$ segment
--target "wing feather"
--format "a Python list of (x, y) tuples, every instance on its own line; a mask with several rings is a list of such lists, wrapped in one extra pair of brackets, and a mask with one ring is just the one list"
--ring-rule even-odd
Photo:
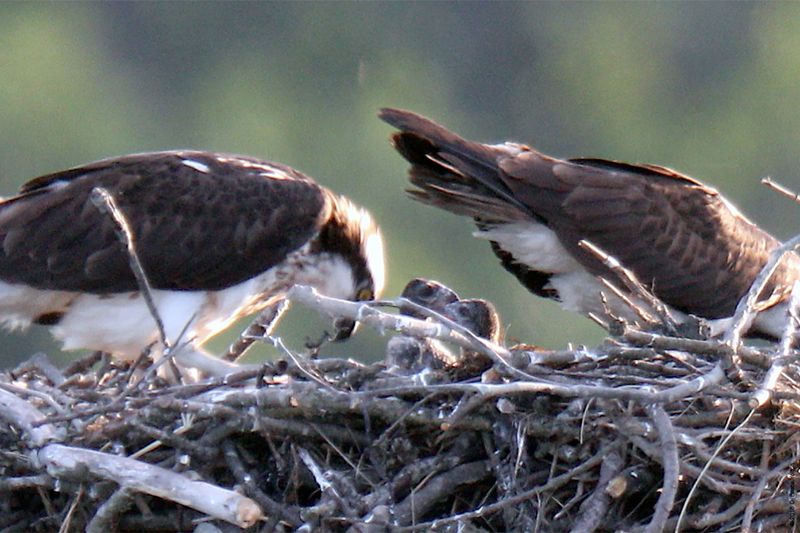
[[(778, 241), (729, 207), (716, 191), (674, 171), (651, 165), (641, 166), (592, 159), (563, 162), (549, 172), (540, 165), (506, 165), (514, 174), (507, 180), (518, 198), (546, 220), (568, 250), (588, 269), (596, 274), (610, 275), (601, 263), (577, 245), (580, 240), (587, 239), (618, 259), (662, 299), (677, 309), (710, 318), (730, 316), (739, 300), (746, 292)], [(792, 256), (779, 270), (770, 290), (797, 273), (798, 260)], [(554, 188), (563, 191), (558, 201), (541, 194), (540, 183), (552, 191), (552, 179), (558, 179), (572, 188)]]
[[(381, 118), (401, 131), (392, 137), (396, 148), (411, 164), (411, 182), (421, 189), (411, 191), (414, 198), (456, 213), (474, 216), (479, 225), (485, 222), (503, 223), (530, 216), (553, 230), (567, 251), (593, 274), (615, 278), (600, 260), (577, 244), (586, 238), (619, 260), (664, 301), (677, 309), (708, 318), (729, 317), (779, 242), (745, 218), (712, 188), (669, 168), (589, 158), (562, 160), (545, 155), (519, 144), (488, 145), (467, 141), (432, 121), (406, 110), (382, 109)], [(530, 272), (496, 244), (492, 247), (505, 266), (533, 291), (542, 294), (548, 273)], [(800, 279), (800, 257), (792, 253), (779, 265), (765, 296)]]
[[(111, 192), (133, 230), (137, 252), (153, 288), (179, 290), (216, 290), (237, 284), (272, 267), (316, 235), (329, 207), (326, 192), (309, 178), (285, 166), (237, 156), (199, 152), (161, 152), (110, 159), (32, 180), (21, 189), (20, 195), (0, 203), (0, 279), (9, 283), (22, 283), (43, 289), (108, 293), (134, 291), (138, 287), (129, 266), (128, 256), (117, 235), (117, 228), (109, 216), (93, 206), (90, 197), (93, 187), (103, 187)], [(183, 163), (186, 159), (200, 164), (192, 166)]]

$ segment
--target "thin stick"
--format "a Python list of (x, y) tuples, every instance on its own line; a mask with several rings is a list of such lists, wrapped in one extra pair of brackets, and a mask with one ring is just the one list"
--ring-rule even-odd
[(520, 381), (500, 384), (472, 383), (433, 384), (422, 386), (397, 387), (364, 391), (356, 393), (365, 396), (388, 396), (418, 392), (432, 393), (436, 392), (445, 393), (477, 393), (487, 400), (493, 398), (509, 395), (548, 394), (565, 397), (588, 398), (607, 398), (636, 401), (652, 404), (667, 404), (686, 398), (711, 386), (720, 384), (726, 377), (720, 364), (716, 364), (710, 372), (675, 386), (656, 392), (641, 388), (630, 388), (576, 384), (560, 384), (537, 381)]
[(375, 308), (382, 303), (368, 302), (355, 302), (327, 297), (320, 294), (313, 288), (296, 284), (288, 293), (288, 299), (302, 304), (324, 314), (356, 320), (373, 327), (383, 334), (387, 329), (421, 337), (432, 337), (454, 343), (462, 347), (487, 355), (492, 361), (501, 365), (518, 377), (530, 380), (539, 379), (518, 369), (511, 364), (511, 354), (508, 350), (489, 340), (479, 337), (466, 328), (439, 314), (407, 299), (403, 299), (391, 305), (411, 307), (427, 316), (435, 317), (437, 321), (426, 321), (407, 316), (387, 313)]
[(768, 471), (771, 447), (768, 440), (762, 441), (762, 453), (760, 465), (762, 475), (751, 496), (744, 513), (742, 523), (742, 531), (751, 531), (751, 526), (755, 509), (769, 480), (770, 472)]
[(643, 307), (633, 300), (630, 296), (626, 294), (612, 282), (606, 278), (602, 277), (598, 280), (636, 314), (646, 324), (657, 324), (657, 319)]
[(590, 252), (602, 260), (603, 264), (619, 277), (628, 290), (641, 299), (652, 308), (664, 325), (674, 330), (676, 327), (676, 321), (667, 306), (638, 280), (633, 272), (626, 268), (613, 256), (607, 253), (599, 247), (590, 241), (584, 239), (578, 242), (580, 247)]
[(280, 299), (271, 303), (257, 315), (249, 325), (229, 347), (226, 353), (221, 356), (221, 359), (232, 362), (236, 362), (243, 357), (247, 350), (258, 340), (268, 338), (272, 333), (277, 323), (289, 307), (289, 300), (285, 299)]
[(131, 506), (133, 498), (133, 491), (126, 487), (122, 487), (113, 493), (97, 510), (92, 518), (86, 526), (86, 533), (102, 533), (114, 530), (120, 516)]
[(214, 517), (244, 528), (251, 526), (264, 517), (262, 511), (254, 501), (233, 491), (200, 481), (194, 481), (182, 475), (160, 467), (128, 458), (95, 451), (56, 444), (50, 444), (41, 449), (37, 455), (38, 460), (45, 466), (50, 474), (56, 477), (72, 477), (84, 475), (86, 471), (101, 478), (119, 483), (121, 487), (148, 494), (184, 505)]
[(604, 457), (601, 465), (599, 478), (594, 491), (580, 506), (580, 515), (571, 528), (570, 532), (578, 533), (586, 531), (594, 531), (600, 529), (603, 518), (607, 515), (610, 500), (610, 496), (607, 490), (610, 482), (617, 476), (624, 466), (624, 462), (618, 450), (613, 450)]
[(793, 286), (790, 300), (788, 320), (780, 344), (780, 353), (775, 357), (760, 386), (753, 396), (749, 403), (752, 408), (756, 409), (764, 405), (771, 399), (778, 382), (790, 359), (800, 320), (798, 313), (800, 309), (800, 282), (796, 282)]
[[(680, 530), (681, 524), (687, 513), (693, 496), (700, 483), (701, 479), (711, 467), (711, 460), (708, 460), (698, 475), (684, 502), (679, 515), (676, 530)], [(720, 454), (728, 443), (738, 431), (745, 427), (749, 422), (751, 418), (755, 413), (754, 409), (750, 411), (743, 421), (731, 431), (727, 435), (716, 447), (712, 456), (713, 459)]]
[(762, 184), (775, 191), (789, 198), (795, 202), (800, 204), (800, 195), (796, 193), (787, 187), (783, 185), (776, 182), (769, 177), (766, 177), (761, 180)]
[(546, 483), (495, 503), (483, 506), (475, 510), (454, 515), (449, 517), (399, 528), (395, 531), (405, 532), (410, 531), (427, 531), (436, 530), (444, 525), (458, 523), (477, 518), (501, 511), (506, 508), (523, 503), (538, 495), (555, 490), (575, 480), (578, 476), (602, 463), (605, 457), (615, 445), (607, 445), (596, 454), (573, 469), (551, 479)]
[(739, 300), (729, 328), (725, 333), (723, 340), (735, 348), (741, 344), (741, 338), (750, 326), (756, 315), (755, 307), (759, 297), (779, 265), (784, 256), (792, 252), (800, 243), (800, 235), (797, 235), (771, 251), (769, 259), (754, 280), (746, 295)]
[(0, 389), (0, 417), (20, 429), (28, 435), (28, 442), (35, 447), (42, 446), (49, 441), (58, 440), (64, 435), (64, 429), (57, 429), (49, 423), (47, 418), (37, 409), (28, 402), (21, 399), (14, 394), (4, 389)]
[(95, 187), (92, 192), (91, 199), (94, 205), (103, 212), (110, 214), (120, 230), (120, 235), (128, 251), (130, 266), (135, 277), (141, 293), (153, 319), (156, 323), (162, 344), (167, 350), (171, 347), (161, 318), (152, 296), (152, 288), (138, 256), (134, 242), (134, 235), (127, 220), (117, 204), (112, 194), (106, 189), (102, 187)]
[(9, 392), (20, 395), (24, 395), (38, 398), (44, 401), (54, 409), (59, 415), (64, 415), (68, 411), (57, 402), (49, 395), (45, 393), (28, 388), (18, 386), (12, 383), (0, 383), (0, 388), (4, 389)]
[(672, 424), (669, 416), (660, 404), (648, 406), (648, 411), (654, 422), (655, 427), (658, 433), (662, 452), (663, 481), (662, 490), (655, 507), (655, 511), (652, 518), (644, 532), (648, 533), (657, 533), (663, 531), (672, 509), (674, 505), (679, 483), (679, 475), (680, 471), (677, 442)]

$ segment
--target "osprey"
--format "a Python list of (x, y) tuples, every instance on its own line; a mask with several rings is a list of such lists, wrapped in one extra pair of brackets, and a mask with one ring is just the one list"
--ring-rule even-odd
[[(418, 201), (474, 218), (478, 226), (477, 237), (487, 239), (505, 268), (533, 293), (559, 300), (565, 309), (587, 314), (633, 318), (630, 308), (601, 284), (598, 275), (617, 282), (617, 276), (596, 256), (578, 244), (583, 240), (589, 241), (620, 261), (682, 320), (689, 314), (712, 320), (712, 331), (718, 332), (726, 326), (739, 300), (743, 297), (779, 242), (747, 219), (716, 190), (671, 169), (649, 164), (632, 164), (600, 159), (556, 159), (519, 143), (491, 145), (468, 141), (422, 116), (403, 110), (383, 109), (379, 117), (401, 131), (393, 135), (393, 145), (411, 165), (410, 181), (419, 188), (408, 191)], [(749, 334), (779, 339), (785, 325), (789, 296), (794, 282), (800, 279), (800, 257), (793, 253), (786, 255), (759, 298), (758, 313)]]
[[(121, 358), (134, 358), (159, 338), (155, 321), (142, 296), (116, 221), (91, 201), (95, 188), (106, 189), (130, 227), (134, 247), (152, 291), (152, 297), (168, 341), (190, 340), (190, 347), (179, 351), (183, 363), (213, 374), (223, 374), (236, 367), (203, 354), (199, 345), (241, 317), (263, 308), (296, 284), (310, 285), (329, 296), (354, 300), (371, 300), (383, 289), (384, 275), (382, 236), (369, 213), (288, 166), (243, 156), (195, 151), (170, 151), (131, 155), (108, 159), (33, 179), (21, 187), (19, 194), (0, 203), (0, 320), (8, 327), (24, 327), (33, 323), (48, 325), (66, 349), (87, 348), (111, 353)], [(350, 336), (354, 323), (341, 324), (337, 338)]]

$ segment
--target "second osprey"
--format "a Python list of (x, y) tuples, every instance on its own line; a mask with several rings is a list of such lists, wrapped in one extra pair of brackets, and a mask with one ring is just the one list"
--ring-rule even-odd
[[(392, 137), (397, 151), (411, 163), (410, 180), (419, 188), (409, 191), (416, 200), (474, 218), (480, 230), (475, 235), (488, 240), (505, 268), (533, 293), (559, 300), (564, 308), (586, 314), (605, 315), (607, 305), (613, 314), (631, 318), (630, 308), (611, 296), (605, 304), (601, 298), (602, 286), (596, 276), (617, 279), (598, 257), (578, 245), (586, 239), (617, 259), (679, 315), (691, 314), (708, 319), (729, 318), (779, 242), (747, 219), (716, 190), (671, 169), (647, 164), (638, 165), (599, 159), (555, 159), (518, 143), (491, 145), (468, 141), (422, 116), (403, 110), (383, 109), (380, 117), (401, 131)], [(779, 339), (786, 321), (788, 301), (793, 283), (800, 279), (800, 257), (792, 253), (785, 257), (760, 297), (759, 312), (749, 334)], [(723, 328), (724, 320), (712, 325), (712, 331)]]

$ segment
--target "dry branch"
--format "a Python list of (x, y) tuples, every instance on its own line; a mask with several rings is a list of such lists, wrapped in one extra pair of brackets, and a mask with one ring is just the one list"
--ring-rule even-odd
[[(249, 527), (248, 531), (447, 531), (459, 529), (568, 531), (607, 530), (656, 531), (673, 528), (713, 531), (743, 527), (774, 529), (791, 525), (795, 511), (788, 498), (800, 450), (797, 363), (791, 352), (774, 359), (775, 347), (754, 348), (710, 340), (693, 340), (623, 327), (619, 335), (596, 347), (554, 351), (496, 345), (433, 312), (420, 313), (427, 321), (400, 315), (391, 309), (408, 302), (341, 302), (299, 287), (289, 298), (326, 314), (354, 318), (385, 333), (396, 331), (420, 342), (433, 339), (489, 357), (494, 365), (484, 372), (443, 365), (410, 371), (342, 359), (314, 358), (258, 331), (243, 343), (269, 342), (279, 347), (284, 359), (223, 377), (189, 385), (167, 384), (152, 372), (141, 382), (127, 368), (95, 357), (65, 372), (32, 362), (0, 376), (0, 493), (0, 526), (50, 532), (66, 522), (72, 528), (99, 531), (110, 529), (184, 531), (200, 521)], [(752, 393), (735, 390), (727, 383), (722, 360), (735, 355), (747, 380), (762, 385)], [(771, 401), (755, 412), (752, 405), (765, 390)]]

